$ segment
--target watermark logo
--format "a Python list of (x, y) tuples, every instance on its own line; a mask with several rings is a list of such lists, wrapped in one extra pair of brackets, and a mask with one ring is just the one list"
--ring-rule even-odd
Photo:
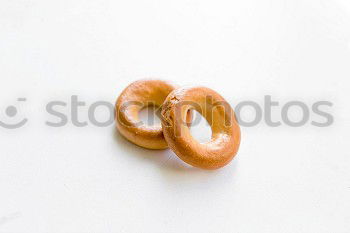
[[(327, 100), (323, 100), (312, 102), (305, 102), (298, 100), (293, 100), (285, 102), (278, 101), (270, 95), (263, 96), (263, 104), (254, 101), (246, 100), (234, 104), (230, 103), (234, 110), (237, 121), (241, 127), (254, 127), (263, 124), (268, 127), (278, 127), (282, 126), (293, 127), (300, 127), (310, 125), (316, 127), (330, 127), (334, 122), (334, 117), (332, 111), (333, 103)], [(56, 99), (48, 102), (43, 106), (41, 114), (45, 114), (46, 120), (43, 122), (44, 126), (57, 128), (72, 125), (79, 128), (91, 125), (97, 127), (108, 127), (113, 125), (115, 120), (115, 104), (104, 100), (100, 100), (90, 103), (85, 102), (77, 95), (71, 95), (68, 101), (60, 100)], [(25, 126), (28, 121), (33, 119), (23, 118), (18, 117), (20, 110), (21, 103), (16, 105), (9, 105), (2, 108), (4, 115), (0, 120), (0, 128), (11, 130), (17, 129)], [(146, 120), (137, 122), (134, 126), (151, 125), (157, 122), (156, 118), (161, 118), (161, 106), (156, 106), (155, 110), (150, 108), (147, 114)], [(154, 104), (152, 102), (146, 103), (140, 103), (132, 101), (125, 104), (123, 108), (136, 107), (140, 110)], [(197, 103), (187, 103), (178, 103), (184, 105), (190, 105), (199, 112), (203, 112)], [(220, 107), (223, 103), (211, 103), (208, 101), (206, 108), (213, 106)], [(191, 125), (194, 126), (200, 123), (200, 118), (192, 118)], [(27, 98), (18, 98), (17, 103), (27, 102)], [(224, 110), (228, 110), (227, 106), (222, 106)]]
[[(289, 101), (283, 104), (277, 101), (273, 101), (271, 95), (265, 95), (264, 98), (264, 103), (262, 107), (257, 103), (253, 101), (243, 101), (237, 104), (235, 108), (236, 115), (238, 120), (239, 124), (244, 127), (253, 127), (259, 124), (263, 121), (269, 127), (278, 127), (284, 125), (291, 127), (301, 127), (306, 125), (309, 123), (314, 126), (319, 127), (327, 127), (332, 125), (334, 121), (334, 118), (330, 111), (333, 103), (329, 101), (317, 101), (313, 103), (309, 104), (301, 101), (295, 100)], [(251, 108), (255, 114), (252, 120), (248, 121), (244, 118), (242, 113), (245, 108)], [(279, 120), (272, 120), (272, 113), (277, 111), (277, 114), (273, 114), (281, 116)], [(297, 111), (299, 112), (298, 117), (300, 119), (293, 119), (293, 114)], [(322, 118), (322, 120), (312, 119), (314, 118)]]
[[(8, 121), (4, 120), (5, 121), (0, 120), (0, 126), (6, 129), (15, 129), (19, 128), (23, 126), (27, 123), (28, 119), (24, 118), (25, 119), (21, 119), (18, 121), (9, 123)], [(13, 105), (10, 105), (6, 107), (5, 111), (6, 117), (11, 119), (16, 117), (18, 113), (18, 109), (17, 107)], [(24, 102), (28, 99), (24, 98), (18, 98), (17, 101), (20, 102)], [(8, 118), (7, 120), (9, 120)]]

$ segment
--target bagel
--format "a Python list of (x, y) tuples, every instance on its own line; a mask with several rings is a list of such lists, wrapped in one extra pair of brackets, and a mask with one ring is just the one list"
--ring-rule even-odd
[[(206, 169), (217, 169), (226, 165), (233, 159), (239, 149), (240, 141), (240, 128), (238, 124), (233, 110), (223, 97), (211, 89), (204, 87), (185, 87), (174, 90), (170, 93), (165, 100), (162, 106), (161, 119), (164, 137), (167, 142), (169, 147), (174, 151), (177, 156), (185, 162), (195, 167)], [(194, 108), (206, 118), (212, 130), (212, 136), (210, 141), (206, 143), (201, 143), (194, 139), (191, 134), (188, 126), (185, 121), (187, 112)]]
[(160, 80), (154, 80), (149, 79), (145, 80), (140, 80), (132, 83), (124, 89), (116, 101), (115, 112), (116, 127), (123, 136), (128, 140), (139, 146), (150, 149), (164, 149), (168, 147), (164, 138), (161, 125), (157, 126), (148, 126), (142, 123), (139, 118), (139, 111), (144, 108), (153, 105), (158, 107), (161, 106), (168, 94), (177, 88), (177, 86), (168, 82)]

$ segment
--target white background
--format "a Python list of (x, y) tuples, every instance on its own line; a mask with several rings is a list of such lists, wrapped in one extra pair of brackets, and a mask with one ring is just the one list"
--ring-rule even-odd
[[(82, 0), (0, 0), (0, 109), (2, 122), (15, 123), (25, 117), (30, 119), (25, 126), (16, 130), (0, 129), (0, 232), (71, 233), (104, 232), (203, 232), (346, 233), (350, 232), (350, 156), (349, 152), (350, 112), (349, 104), (350, 94), (350, 5), (348, 0), (247, 0), (243, 1), (167, 0), (140, 1)], [(334, 125), (326, 128), (318, 128), (310, 124), (311, 120), (323, 121), (312, 113), (309, 121), (304, 127), (294, 128), (285, 125), (275, 128), (268, 127), (263, 121), (256, 127), (242, 128), (242, 143), (237, 157), (225, 168), (213, 172), (186, 167), (170, 150), (152, 151), (134, 146), (115, 133), (114, 126), (100, 128), (90, 125), (79, 129), (71, 124), (60, 128), (50, 128), (44, 122), (58, 120), (46, 113), (45, 106), (48, 101), (55, 100), (70, 101), (70, 96), (75, 94), (88, 105), (99, 100), (114, 102), (118, 95), (130, 82), (145, 77), (157, 77), (174, 81), (180, 85), (197, 84), (208, 86), (219, 92), (233, 105), (244, 100), (252, 100), (262, 104), (265, 95), (270, 95), (282, 105), (291, 100), (301, 100), (309, 106), (320, 100), (332, 101), (334, 106), (325, 110), (334, 116)], [(20, 109), (16, 117), (6, 119), (5, 110), (10, 104)], [(87, 107), (81, 107), (81, 120), (87, 119)], [(97, 115), (102, 118), (109, 115), (102, 108)], [(280, 107), (275, 107), (274, 117), (279, 120)], [(27, 97), (27, 102), (17, 102), (18, 97)], [(69, 105), (60, 111), (69, 114)]]

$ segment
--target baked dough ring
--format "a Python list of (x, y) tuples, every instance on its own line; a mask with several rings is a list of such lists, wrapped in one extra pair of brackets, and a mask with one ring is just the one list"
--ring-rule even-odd
[(139, 118), (139, 111), (145, 107), (152, 105), (161, 106), (168, 94), (172, 91), (177, 88), (177, 86), (161, 80), (141, 80), (134, 82), (124, 89), (118, 98), (116, 104), (116, 112), (115, 116), (116, 120), (116, 126), (119, 131), (125, 138), (139, 146), (150, 149), (164, 149), (168, 147), (167, 143), (164, 138), (161, 126), (148, 126), (142, 123)]
[[(181, 159), (185, 162), (193, 166), (205, 169), (217, 169), (224, 166), (230, 162), (238, 151), (240, 143), (240, 129), (235, 117), (234, 112), (228, 103), (217, 92), (205, 87), (187, 87), (177, 89), (170, 93), (163, 104), (162, 109), (162, 125), (165, 138), (169, 146), (177, 155)], [(195, 109), (205, 117), (212, 129), (212, 134), (211, 141), (206, 143), (200, 143), (192, 137), (189, 127), (183, 123), (186, 118), (186, 113), (191, 109)]]

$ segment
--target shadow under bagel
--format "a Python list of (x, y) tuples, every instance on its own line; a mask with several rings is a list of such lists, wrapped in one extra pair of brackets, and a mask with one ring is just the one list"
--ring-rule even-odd
[(166, 170), (170, 170), (174, 172), (179, 171), (183, 171), (202, 172), (204, 171), (194, 167), (187, 164), (177, 157), (169, 148), (162, 150), (150, 150), (134, 144), (126, 139), (117, 129), (113, 129), (113, 137), (115, 142), (118, 146), (123, 148), (128, 152), (127, 156), (131, 155), (142, 159), (145, 161), (153, 163), (157, 165), (162, 168), (165, 168)]

